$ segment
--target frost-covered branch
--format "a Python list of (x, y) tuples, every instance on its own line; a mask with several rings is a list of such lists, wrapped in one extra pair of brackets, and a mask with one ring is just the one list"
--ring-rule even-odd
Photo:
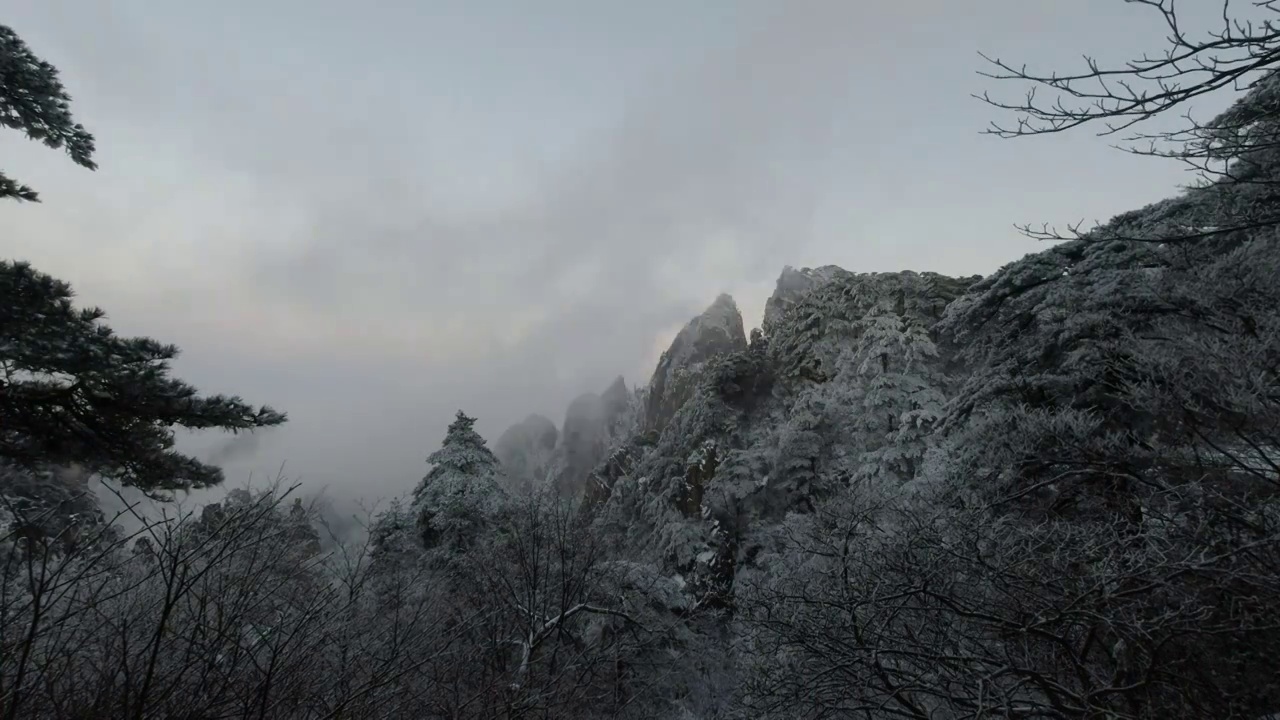
[[(981, 74), (997, 81), (1015, 81), (1031, 86), (1022, 100), (999, 100), (984, 92), (979, 98), (998, 109), (1016, 114), (1014, 126), (993, 122), (987, 133), (1004, 139), (1058, 133), (1090, 124), (1103, 126), (1100, 136), (1132, 130), (1120, 147), (1131, 154), (1177, 160), (1186, 165), (1196, 178), (1186, 196), (1195, 212), (1168, 226), (1142, 227), (1113, 222), (1089, 229), (1080, 224), (1069, 225), (1065, 232), (1049, 227), (1019, 226), (1024, 233), (1036, 239), (1056, 241), (1079, 238), (1190, 243), (1215, 239), (1219, 236), (1277, 226), (1280, 216), (1274, 201), (1280, 179), (1274, 174), (1274, 159), (1280, 151), (1280, 77), (1280, 29), (1272, 2), (1240, 3), (1222, 2), (1219, 28), (1196, 32), (1186, 27), (1173, 0), (1124, 0), (1153, 11), (1167, 30), (1167, 48), (1157, 56), (1146, 55), (1109, 68), (1086, 56), (1084, 69), (1073, 73), (1037, 72), (983, 55), (994, 70)], [(1229, 109), (1208, 121), (1194, 119), (1189, 104), (1219, 92), (1240, 93)], [(1178, 109), (1187, 109), (1180, 128), (1138, 133), (1138, 124), (1168, 116)], [(1042, 99), (1038, 90), (1047, 90), (1050, 97)]]

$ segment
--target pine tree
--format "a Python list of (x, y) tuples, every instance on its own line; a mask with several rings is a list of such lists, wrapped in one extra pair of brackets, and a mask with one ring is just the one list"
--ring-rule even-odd
[[(222, 481), (222, 470), (174, 451), (174, 426), (201, 429), (250, 430), (284, 423), (286, 416), (267, 407), (254, 409), (235, 397), (199, 397), (193, 387), (168, 376), (169, 364), (179, 349), (147, 338), (120, 338), (101, 322), (106, 314), (98, 308), (76, 309), (70, 286), (21, 262), (0, 261), (0, 446), (0, 460), (30, 471), (70, 465), (149, 491), (206, 487)], [(13, 30), (0, 24), (0, 125), (18, 130), (54, 149), (65, 149), (75, 163), (94, 170), (94, 138), (71, 118), (68, 96), (53, 66), (35, 56)], [(37, 201), (36, 192), (0, 173), (0, 198)]]
[(371, 554), (376, 563), (390, 558), (401, 556), (419, 548), (415, 537), (416, 527), (411, 510), (407, 508), (401, 499), (397, 498), (391, 501), (386, 509), (378, 513), (370, 529), (370, 542)]
[(454, 421), (449, 426), (442, 446), (426, 459), (433, 467), (413, 491), (412, 511), (425, 548), (469, 546), (497, 507), (502, 493), (499, 481), (501, 476), (500, 463), (474, 428), (475, 419), (459, 410)]
[(238, 398), (219, 395), (200, 397), (194, 387), (169, 376), (169, 362), (179, 354), (178, 348), (147, 338), (121, 338), (102, 322), (106, 312), (98, 308), (76, 309), (70, 286), (21, 262), (0, 261), (0, 394), (0, 458), (31, 469), (47, 465), (79, 465), (89, 471), (150, 492), (205, 487), (221, 483), (222, 470), (175, 451), (173, 427), (243, 431), (285, 423), (287, 416), (268, 407), (254, 408)]
[(913, 479), (927, 450), (926, 438), (936, 420), (940, 417), (944, 402), (945, 377), (937, 366), (938, 350), (920, 322), (893, 312), (871, 314), (862, 323), (863, 328), (859, 342), (851, 356), (860, 439), (864, 452), (857, 476), (869, 478), (887, 478), (902, 482)]
[(830, 449), (831, 432), (827, 419), (826, 386), (820, 386), (801, 395), (793, 405), (786, 422), (779, 428), (776, 439), (777, 445), (772, 471), (769, 476), (769, 483), (774, 492), (781, 492), (788, 504), (797, 503), (802, 507), (811, 508), (813, 501), (827, 490), (820, 465)]
[[(9, 27), (0, 24), (0, 125), (24, 132), (28, 138), (41, 142), (53, 149), (64, 149), (75, 163), (92, 170), (97, 168), (92, 158), (95, 149), (93, 136), (73, 120), (69, 107), (70, 98), (59, 78), (57, 69), (35, 55), (18, 35)], [(0, 199), (7, 198), (38, 202), (39, 196), (33, 189), (14, 180), (0, 172)]]

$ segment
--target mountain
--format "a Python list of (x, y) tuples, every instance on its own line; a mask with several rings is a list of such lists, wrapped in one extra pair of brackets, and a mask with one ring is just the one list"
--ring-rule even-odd
[(791, 266), (785, 266), (777, 281), (774, 292), (766, 302), (761, 328), (771, 330), (779, 324), (787, 310), (817, 286), (824, 284), (839, 275), (847, 272), (834, 264), (817, 268), (804, 268), (798, 270)]
[(626, 387), (619, 377), (604, 395), (589, 393), (579, 396), (567, 408), (561, 441), (557, 448), (554, 464), (553, 483), (559, 493), (567, 497), (581, 496), (591, 471), (602, 458), (613, 438), (615, 423), (625, 410), (628, 399)]
[[(681, 578), (728, 591), (736, 568), (760, 554), (770, 528), (793, 511), (809, 511), (852, 479), (874, 476), (877, 482), (901, 482), (923, 462), (923, 439), (891, 427), (903, 414), (913, 414), (921, 437), (938, 414), (954, 383), (948, 378), (956, 354), (937, 342), (934, 330), (949, 305), (980, 277), (954, 278), (932, 273), (853, 273), (835, 266), (783, 270), (759, 327), (747, 336), (740, 310), (731, 296), (722, 294), (680, 331), (660, 359), (647, 386), (629, 393), (620, 377), (603, 395), (584, 394), (569, 406), (551, 462), (551, 480), (561, 495), (584, 498), (616, 532), (619, 542)], [(520, 460), (531, 452), (506, 450), (528, 432), (521, 423), (506, 432), (497, 444), (509, 473), (524, 474)], [(868, 359), (873, 360), (882, 392), (868, 396)], [(885, 448), (887, 435), (895, 435), (894, 458)], [(545, 438), (552, 437), (545, 421), (538, 421)]]
[[(544, 458), (546, 440), (552, 437), (546, 418), (528, 419), (509, 428), (496, 443), (495, 449), (507, 473), (519, 485), (545, 476), (563, 497), (581, 497), (587, 492), (595, 470), (615, 447), (628, 441), (633, 433), (660, 434), (695, 390), (703, 369), (712, 361), (748, 349), (741, 313), (732, 297), (722, 293), (700, 314), (689, 321), (662, 355), (649, 383), (640, 396), (629, 390), (620, 376), (601, 394), (585, 393), (570, 403), (550, 458)], [(539, 447), (531, 438), (536, 434), (545, 441)], [(592, 497), (599, 495), (599, 488), (591, 488)]]
[[(1280, 610), (1280, 497), (1275, 476), (1280, 418), (1275, 371), (1280, 355), (1280, 250), (1271, 238), (1236, 235), (1185, 247), (1090, 237), (1030, 255), (983, 279), (911, 272), (855, 273), (834, 266), (784, 270), (759, 326), (747, 333), (732, 297), (720, 296), (675, 337), (647, 384), (631, 388), (621, 379), (568, 405), (562, 426), (534, 414), (501, 434), (492, 453), (460, 411), (410, 502), (394, 502), (374, 520), (355, 602), (327, 564), (305, 562), (323, 543), (304, 531), (305, 508), (263, 513), (273, 498), (236, 495), (187, 534), (165, 530), (111, 559), (111, 592), (69, 596), (78, 617), (150, 618), (130, 648), (163, 641), (165, 657), (185, 658), (230, 603), (226, 594), (179, 605), (182, 635), (158, 634), (174, 573), (223, 573), (194, 591), (242, 595), (243, 577), (269, 577), (243, 621), (260, 637), (238, 670), (253, 679), (277, 637), (300, 638), (289, 677), (310, 682), (317, 666), (361, 691), (318, 681), (307, 693), (364, 716), (399, 706), (401, 716), (507, 717), (516, 706), (540, 717), (778, 718), (826, 712), (834, 717), (1154, 717), (1262, 717), (1280, 705), (1271, 658), (1280, 648), (1273, 619)], [(7, 477), (0, 471), (2, 507), (79, 515), (79, 481)], [(0, 548), (21, 559), (44, 529), (0, 512)], [(39, 636), (43, 668), (73, 649), (81, 678), (95, 679), (100, 655), (77, 650), (53, 633)], [(1113, 221), (1128, 234), (1160, 217), (1195, 215), (1194, 207), (1164, 204)], [(94, 536), (68, 524), (49, 528), (72, 540), (67, 551), (98, 548)], [(226, 644), (213, 642), (200, 658), (217, 667)]]
[[(910, 716), (928, 716), (928, 702), (898, 692), (920, 678), (957, 696), (956, 708), (985, 700), (955, 689), (989, 672), (988, 656), (1019, 669), (1003, 687), (1009, 709), (1057, 703), (1019, 685), (1015, 677), (1052, 674), (1064, 657), (1131, 687), (1142, 663), (1236, 699), (1266, 684), (1261, 664), (1247, 661), (1280, 640), (1253, 620), (1264, 606), (1280, 611), (1280, 597), (1244, 548), (1277, 543), (1268, 523), (1280, 516), (1275, 466), (1277, 322), (1276, 245), (1271, 239), (1230, 234), (1178, 248), (1140, 240), (1114, 240), (1198, 216), (1203, 198), (1191, 194), (1120, 216), (1092, 236), (1029, 255), (984, 278), (912, 272), (856, 273), (834, 266), (783, 269), (758, 327), (747, 333), (734, 299), (723, 294), (676, 335), (646, 386), (585, 395), (570, 406), (556, 451), (556, 488), (583, 502), (594, 530), (633, 579), (625, 592), (651, 601), (658, 617), (687, 633), (661, 647), (705, 659), (684, 669), (706, 690), (720, 682), (705, 657), (730, 655), (743, 642), (772, 643), (796, 658), (783, 665), (758, 658), (732, 672), (796, 706), (807, 706), (806, 681), (844, 663), (860, 668), (856, 687), (829, 693), (832, 708), (853, 692), (863, 708), (904, 701)], [(929, 653), (887, 661), (867, 660), (920, 642), (922, 631), (949, 647), (979, 647), (945, 660)], [(1003, 638), (1032, 624), (1048, 624), (1069, 648), (1046, 641), (1025, 652)], [(1136, 593), (1126, 610), (1092, 589), (1094, 583), (1178, 589)], [(1199, 580), (1205, 542), (1219, 549), (1211, 576), (1232, 577), (1233, 589)], [(1169, 654), (1141, 648), (1115, 661), (1122, 639), (1159, 637)], [(1143, 702), (1179, 707), (1162, 680), (1135, 694)], [(1197, 630), (1204, 616), (1233, 638), (1233, 647)], [(1222, 594), (1255, 593), (1240, 613), (1221, 603)], [(1108, 645), (1072, 644), (1083, 622)], [(1234, 703), (1196, 699), (1191, 718)], [(1201, 651), (1214, 656), (1214, 675), (1191, 661)], [(874, 633), (849, 624), (878, 612)], [(1250, 708), (1277, 706), (1280, 695), (1248, 702)], [(1105, 680), (1071, 681), (1107, 693)]]
[[(741, 317), (731, 299), (724, 295), (683, 330), (660, 362), (651, 382), (644, 423), (634, 436), (622, 439), (595, 472), (599, 488), (591, 496), (623, 543), (710, 593), (728, 593), (738, 566), (751, 564), (768, 544), (768, 530), (791, 512), (809, 511), (853, 478), (868, 475), (867, 464), (896, 430), (858, 409), (874, 410), (892, 422), (905, 413), (932, 417), (940, 413), (949, 384), (943, 371), (950, 358), (940, 357), (931, 334), (949, 304), (977, 279), (908, 272), (860, 274), (829, 266), (815, 270), (786, 268), (766, 306), (765, 329), (753, 330), (749, 343), (741, 332)], [(903, 457), (876, 460), (884, 475), (904, 476), (922, 461), (920, 441), (903, 435), (899, 446), (908, 450)], [(884, 393), (869, 398), (867, 359), (874, 359)]]
[(704, 312), (690, 321), (677, 335), (661, 357), (651, 379), (643, 423), (644, 431), (661, 432), (692, 393), (698, 372), (713, 359), (747, 349), (747, 343), (741, 314), (733, 298), (722, 293)]
[(602, 394), (585, 393), (570, 403), (560, 429), (548, 418), (535, 414), (508, 428), (495, 443), (494, 452), (501, 464), (510, 488), (531, 488), (551, 485), (563, 497), (580, 497), (584, 493), (592, 471), (621, 434), (630, 431), (637, 408), (635, 394), (628, 389), (623, 378), (619, 375)]
[[(136, 386), (163, 376), (174, 350), (144, 339), (79, 349), (20, 332), (48, 324), (26, 299), (54, 294), (62, 319), (84, 331), (102, 311), (73, 311), (68, 287), (53, 278), (11, 273), (9, 314), (31, 316), (0, 338), (11, 360), (0, 377), (0, 416), (23, 421), (0, 432), (0, 680), (6, 718), (191, 717), (563, 718), (569, 720), (854, 718), (1191, 720), (1280, 718), (1280, 252), (1279, 185), (1280, 85), (1271, 26), (1254, 35), (1240, 22), (1200, 48), (1182, 38), (1170, 3), (1161, 10), (1183, 50), (1248, 45), (1254, 62), (1210, 71), (1200, 90), (1249, 74), (1248, 91), (1212, 123), (1167, 135), (1153, 152), (1205, 163), (1194, 187), (1010, 263), (982, 279), (913, 272), (854, 273), (835, 266), (784, 269), (757, 328), (746, 330), (733, 298), (722, 294), (675, 337), (646, 384), (630, 389), (621, 379), (568, 405), (562, 427), (536, 414), (508, 429), (491, 448), (460, 409), (412, 494), (376, 512), (361, 543), (285, 487), (237, 488), (203, 507), (174, 496), (146, 517), (122, 494), (117, 509), (139, 521), (132, 530), (114, 526), (93, 495), (95, 469), (153, 490), (182, 487), (200, 462), (173, 451), (171, 423), (245, 428), (284, 419), (221, 396), (199, 400), (180, 382), (140, 395)], [(31, 111), (45, 140), (87, 154), (93, 140), (66, 116), (67, 99), (52, 68), (0, 25), (0, 103)], [(1163, 93), (1096, 105), (1102, 116), (1150, 117), (1201, 93), (1168, 86)], [(1037, 134), (1091, 118), (1060, 105), (1019, 128)], [(129, 358), (107, 382), (96, 369), (123, 349)]]

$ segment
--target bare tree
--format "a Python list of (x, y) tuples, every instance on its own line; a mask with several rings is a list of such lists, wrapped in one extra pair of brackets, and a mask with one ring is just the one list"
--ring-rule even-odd
[[(995, 107), (1017, 115), (1014, 125), (995, 123), (985, 132), (1006, 139), (1065, 132), (1087, 125), (1100, 126), (1099, 135), (1120, 137), (1120, 148), (1134, 154), (1173, 159), (1186, 164), (1198, 178), (1192, 185), (1195, 212), (1184, 212), (1156, 231), (1119, 224), (1082, 234), (1080, 223), (1061, 233), (1045, 225), (1041, 230), (1021, 225), (1023, 232), (1037, 239), (1060, 240), (1084, 236), (1107, 239), (1186, 241), (1280, 225), (1280, 209), (1276, 205), (1275, 158), (1280, 147), (1280, 79), (1274, 74), (1280, 59), (1280, 6), (1273, 0), (1234, 3), (1221, 0), (1220, 26), (1197, 32), (1185, 26), (1174, 0), (1122, 0), (1149, 9), (1167, 29), (1166, 48), (1157, 54), (1145, 54), (1116, 66), (1105, 66), (1086, 56), (1083, 69), (1075, 72), (1039, 72), (982, 54), (993, 69), (980, 74), (996, 80), (1031, 84), (1022, 100), (998, 99), (985, 92), (979, 98)], [(1229, 110), (1208, 121), (1198, 121), (1191, 115), (1191, 103), (1220, 91), (1244, 92)], [(1154, 132), (1141, 131), (1141, 123), (1185, 110), (1180, 127)]]
[[(1280, 605), (1275, 559), (1280, 537), (1273, 530), (1241, 543), (1205, 548), (1202, 533), (1221, 534), (1208, 514), (1193, 525), (1155, 525), (1136, 538), (1121, 521), (1023, 521), (993, 516), (983, 507), (953, 509), (907, 504), (875, 509), (847, 507), (831, 513), (792, 539), (795, 572), (769, 579), (746, 590), (740, 602), (743, 637), (754, 660), (743, 686), (743, 703), (754, 717), (880, 718), (1158, 718), (1257, 717), (1274, 710), (1277, 699), (1268, 656), (1276, 650), (1276, 612)], [(1280, 507), (1273, 502), (1259, 508), (1268, 518), (1280, 518)]]
[(636, 688), (629, 681), (628, 660), (649, 642), (655, 631), (611, 587), (606, 552), (588, 520), (573, 504), (543, 492), (533, 492), (512, 501), (489, 531), (487, 541), (460, 556), (443, 556), (441, 581), (448, 584), (456, 606), (481, 610), (476, 621), (467, 628), (463, 652), (442, 672), (439, 714), (454, 717), (512, 718), (617, 716)]
[(143, 526), (130, 536), (105, 534), (67, 546), (56, 538), (0, 537), (0, 709), (3, 718), (154, 717), (185, 718), (371, 718), (422, 715), (423, 698), (436, 692), (422, 666), (447, 652), (459, 632), (444, 627), (438, 592), (423, 583), (421, 569), (406, 565), (384, 572), (374, 584), (369, 548), (333, 541), (330, 553), (320, 553), (312, 507), (281, 505), (293, 489), (279, 489), (256, 494), (240, 491), (199, 513), (169, 508), (159, 519), (136, 518)]
[(0, 718), (307, 718), (546, 718), (649, 717), (668, 714), (677, 681), (665, 666), (683, 638), (682, 594), (627, 563), (613, 561), (587, 517), (556, 497), (530, 497), (508, 504), (478, 542), (463, 552), (390, 545), (375, 532), (355, 544), (336, 537), (321, 543), (315, 508), (289, 500), (293, 487), (257, 492), (235, 490), (223, 501), (195, 510), (166, 505), (157, 519), (135, 513), (140, 529), (129, 535), (104, 531), (96, 536), (70, 525), (57, 532), (80, 533), (75, 543), (58, 536), (22, 534), (32, 523), (5, 522), (0, 539)]

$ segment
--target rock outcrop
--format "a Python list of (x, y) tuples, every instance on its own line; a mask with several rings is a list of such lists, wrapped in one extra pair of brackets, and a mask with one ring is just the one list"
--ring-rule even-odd
[(787, 309), (794, 305), (815, 288), (847, 272), (837, 266), (830, 265), (817, 268), (803, 268), (798, 270), (791, 266), (785, 266), (777, 281), (774, 293), (766, 302), (762, 326), (766, 334), (778, 325)]
[(622, 416), (631, 401), (631, 392), (627, 387), (623, 377), (618, 376), (600, 397), (605, 407), (605, 413), (611, 419), (616, 420)]
[(619, 430), (618, 423), (628, 409), (630, 394), (623, 379), (619, 376), (603, 394), (587, 393), (574, 400), (567, 411), (556, 456), (555, 486), (561, 495), (567, 497), (577, 497), (581, 495), (595, 466), (604, 458)]
[(745, 350), (747, 345), (742, 316), (734, 300), (728, 294), (721, 294), (704, 312), (689, 322), (679, 333), (661, 357), (651, 380), (643, 425), (646, 431), (661, 432), (692, 393), (697, 381), (697, 371), (713, 358)]
[(559, 437), (559, 432), (554, 422), (542, 415), (532, 414), (523, 420), (507, 429), (494, 444), (494, 452), (501, 464), (507, 478), (514, 487), (527, 486), (543, 481), (550, 470), (552, 461)]

